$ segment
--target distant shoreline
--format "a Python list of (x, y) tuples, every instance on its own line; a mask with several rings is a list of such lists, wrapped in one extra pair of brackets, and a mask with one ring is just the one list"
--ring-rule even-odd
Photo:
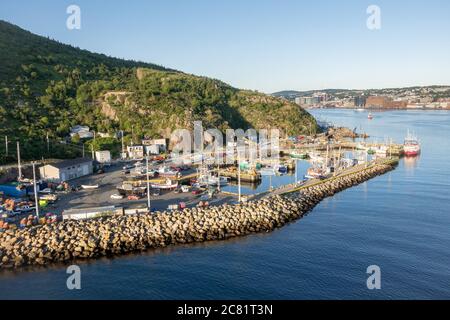
[(353, 110), (357, 111), (362, 108), (362, 111), (450, 111), (450, 108), (367, 108), (345, 107), (316, 107), (310, 108), (302, 107), (306, 110), (318, 110), (322, 109), (337, 110)]

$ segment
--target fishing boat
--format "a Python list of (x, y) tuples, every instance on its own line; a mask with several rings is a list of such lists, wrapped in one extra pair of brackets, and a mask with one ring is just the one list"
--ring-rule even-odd
[(179, 174), (179, 172), (175, 170), (173, 170), (167, 167), (163, 166), (158, 169), (158, 173), (159, 175), (164, 177), (171, 176), (178, 176)]
[(307, 173), (305, 176), (305, 178), (310, 179), (321, 179), (325, 177), (325, 173), (323, 169), (319, 167), (310, 167), (309, 169), (308, 167)]
[(368, 119), (371, 120), (374, 118), (373, 114), (371, 113), (368, 114)]
[(203, 185), (218, 186), (216, 185), (224, 186), (228, 184), (228, 178), (223, 176), (219, 177), (209, 175), (207, 176), (203, 176), (199, 178), (198, 183), (202, 185)]
[(415, 156), (419, 155), (421, 151), (421, 147), (418, 138), (414, 135), (412, 134), (408, 131), (407, 135), (404, 141), (404, 152), (405, 156)]
[(319, 154), (321, 153), (309, 153), (309, 157), (312, 162), (318, 162), (318, 163), (326, 161), (324, 157)]
[(154, 188), (164, 190), (172, 190), (177, 188), (178, 186), (178, 182), (174, 180), (168, 179), (166, 179), (166, 181), (162, 183), (151, 183), (151, 187)]
[(388, 152), (388, 147), (387, 147), (383, 145), (381, 146), (379, 146), (375, 148), (375, 151), (376, 155), (381, 157), (382, 156), (386, 156)]
[(274, 168), (275, 172), (278, 173), (284, 174), (288, 172), (288, 170), (287, 166), (282, 164), (277, 164), (279, 165), (275, 165)]
[(126, 196), (135, 195), (142, 195), (146, 194), (146, 192), (147, 188), (143, 186), (134, 186), (134, 185), (130, 183), (125, 182), (119, 187), (117, 187), (117, 189), (120, 195)]
[(99, 185), (97, 184), (95, 185), (81, 185), (82, 189), (89, 190), (94, 189), (98, 189), (99, 187)]
[(275, 175), (275, 171), (274, 168), (269, 166), (270, 167), (264, 167), (260, 169), (260, 174), (266, 176), (270, 176)]
[(295, 151), (290, 154), (291, 159), (292, 158), (299, 159), (307, 159), (309, 157), (307, 153), (300, 153), (296, 151)]

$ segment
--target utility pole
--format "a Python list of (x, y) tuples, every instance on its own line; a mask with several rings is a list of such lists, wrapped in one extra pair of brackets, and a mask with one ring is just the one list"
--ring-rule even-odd
[(125, 151), (124, 150), (124, 134), (122, 129), (121, 131), (121, 145), (122, 143), (121, 157), (123, 160), (123, 155)]
[(218, 163), (217, 167), (217, 171), (218, 179), (217, 177), (218, 181), (218, 192), (222, 191), (221, 190), (220, 175), (220, 166)]
[(295, 160), (295, 184), (299, 183), (298, 182), (298, 160)]
[(17, 151), (18, 167), (18, 179), (19, 181), (22, 177), (21, 158), (20, 160), (20, 143), (21, 142), (17, 141)]
[(5, 136), (5, 153), (7, 157), (8, 155), (8, 136)]
[(389, 158), (392, 159), (392, 138), (390, 138), (389, 143)]
[(151, 207), (150, 190), (149, 173), (149, 158), (147, 154), (146, 159), (146, 171), (147, 189), (147, 200), (148, 210), (150, 214), (151, 212)]
[(46, 135), (47, 149), (48, 154), (50, 151), (49, 136), (48, 131)]
[(238, 164), (237, 162), (238, 168), (238, 202), (241, 203), (241, 175), (240, 162), (240, 158), (239, 149), (238, 151)]
[(93, 144), (91, 144), (91, 147), (92, 159), (95, 160), (94, 149)]
[(33, 181), (34, 189), (35, 205), (36, 215), (39, 220), (39, 202), (37, 189), (36, 178), (35, 168), (35, 164), (34, 160), (32, 164), (33, 168)]

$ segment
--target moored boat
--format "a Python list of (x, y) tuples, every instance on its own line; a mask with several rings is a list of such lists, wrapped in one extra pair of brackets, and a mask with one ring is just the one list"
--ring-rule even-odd
[(81, 185), (82, 188), (86, 190), (94, 189), (98, 189), (99, 187), (99, 185), (97, 184), (95, 185)]
[(305, 178), (312, 179), (320, 179), (325, 177), (325, 173), (323, 169), (319, 167), (310, 167), (309, 169), (308, 167), (307, 173), (305, 176)]
[(418, 138), (414, 135), (412, 134), (408, 131), (407, 135), (404, 141), (404, 152), (405, 156), (415, 156), (419, 155), (421, 151), (421, 147)]
[(142, 195), (146, 194), (147, 188), (143, 186), (134, 186), (133, 184), (129, 183), (124, 183), (119, 187), (117, 187), (118, 193), (124, 196), (137, 195)]
[(308, 159), (308, 153), (300, 153), (296, 151), (295, 151), (291, 153), (290, 152), (290, 156), (291, 158), (300, 159)]
[(175, 170), (173, 170), (167, 167), (164, 166), (158, 169), (158, 173), (159, 175), (164, 177), (165, 176), (178, 176), (179, 174), (179, 172)]
[(279, 165), (275, 165), (274, 168), (275, 172), (278, 173), (284, 174), (288, 172), (288, 170), (287, 166), (282, 164), (277, 164)]
[(164, 190), (169, 190), (176, 189), (178, 186), (178, 182), (174, 180), (168, 179), (166, 179), (166, 181), (162, 183), (151, 183), (151, 187), (154, 188)]
[(216, 185), (224, 186), (228, 184), (228, 178), (223, 176), (219, 177), (218, 177), (210, 175), (208, 176), (203, 176), (199, 178), (198, 183), (205, 185), (206, 184), (212, 186), (218, 186)]

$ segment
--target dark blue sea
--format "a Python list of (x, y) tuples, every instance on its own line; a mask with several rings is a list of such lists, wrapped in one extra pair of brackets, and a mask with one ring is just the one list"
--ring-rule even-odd
[[(376, 112), (372, 121), (367, 120), (367, 113), (350, 110), (313, 110), (312, 114), (321, 119), (367, 132), (373, 140), (383, 141), (390, 136), (397, 142), (402, 142), (408, 129), (415, 132), (423, 143), (420, 157), (403, 159), (396, 170), (324, 200), (306, 217), (272, 233), (245, 237), (228, 241), (173, 247), (110, 259), (98, 260), (81, 264), (81, 290), (71, 291), (66, 288), (66, 266), (58, 266), (14, 272), (0, 272), (0, 299), (28, 298), (35, 299), (433, 299), (450, 299), (450, 111), (398, 111)], [(368, 290), (366, 283), (367, 277), (366, 268), (371, 265), (378, 265), (381, 271), (381, 290)], [(279, 179), (296, 180), (292, 176)]]

